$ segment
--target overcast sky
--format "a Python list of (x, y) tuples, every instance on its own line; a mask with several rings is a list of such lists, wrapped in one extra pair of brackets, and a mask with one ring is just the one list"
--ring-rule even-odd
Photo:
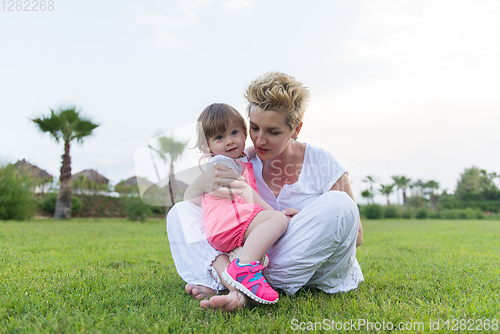
[[(181, 128), (193, 123), (204, 107), (213, 102), (225, 102), (244, 112), (246, 104), (242, 92), (252, 79), (270, 70), (282, 71), (294, 76), (310, 88), (312, 95), (299, 140), (328, 150), (348, 169), (359, 201), (363, 202), (358, 193), (367, 186), (360, 181), (365, 175), (374, 175), (381, 183), (389, 183), (391, 175), (402, 174), (413, 179), (438, 180), (442, 188), (454, 191), (459, 174), (472, 165), (500, 173), (499, 141), (500, 102), (500, 2), (496, 0), (402, 0), (248, 1), (244, 0), (122, 1), (55, 1), (53, 11), (9, 11), (0, 6), (0, 157), (4, 163), (25, 159), (58, 177), (63, 147), (39, 132), (29, 119), (48, 113), (50, 108), (74, 104), (100, 125), (82, 145), (73, 144), (71, 152), (73, 173), (86, 169), (96, 169), (114, 184), (135, 174), (134, 156), (139, 148), (160, 132)], [(194, 134), (183, 131), (184, 139), (194, 138)]]

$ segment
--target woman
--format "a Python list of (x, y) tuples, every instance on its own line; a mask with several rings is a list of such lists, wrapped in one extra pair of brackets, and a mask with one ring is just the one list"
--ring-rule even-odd
[[(248, 113), (250, 124), (250, 136), (257, 154), (252, 158), (257, 184), (261, 197), (275, 209), (298, 208), (284, 213), (291, 218), (286, 234), (268, 251), (270, 262), (264, 273), (271, 286), (284, 290), (287, 294), (294, 294), (301, 286), (311, 286), (332, 293), (354, 289), (364, 279), (355, 257), (356, 249), (362, 242), (362, 228), (357, 207), (354, 200), (347, 173), (328, 152), (297, 141), (302, 125), (302, 120), (309, 95), (307, 88), (294, 78), (284, 73), (269, 72), (253, 81), (246, 90), (245, 96), (249, 102)], [(185, 193), (185, 201), (175, 205), (167, 216), (167, 229), (173, 258), (179, 275), (187, 282), (186, 291), (201, 300), (201, 306), (230, 311), (244, 306), (248, 302), (241, 293), (219, 278), (229, 263), (227, 255), (217, 251), (209, 245), (203, 232), (200, 203), (202, 194), (215, 191), (221, 196), (229, 196), (230, 191), (237, 194), (241, 193), (242, 179), (224, 166), (216, 166), (197, 178)], [(229, 289), (229, 295), (215, 295), (216, 291), (225, 287)]]

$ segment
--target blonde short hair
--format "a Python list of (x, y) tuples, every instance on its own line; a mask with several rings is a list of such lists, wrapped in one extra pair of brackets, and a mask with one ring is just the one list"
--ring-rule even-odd
[(247, 128), (246, 123), (242, 115), (234, 108), (228, 104), (220, 103), (214, 103), (205, 108), (200, 115), (197, 122), (197, 138), (196, 147), (201, 151), (205, 153), (209, 153), (208, 143), (208, 139), (218, 134), (224, 133), (230, 125), (233, 122), (242, 127), (246, 139), (247, 135)]
[(303, 117), (310, 95), (308, 88), (303, 85), (300, 81), (289, 75), (284, 73), (270, 71), (251, 82), (245, 92), (245, 97), (249, 103), (247, 110), (249, 116), (251, 107), (254, 105), (259, 107), (263, 110), (273, 110), (282, 113), (286, 115), (286, 124), (292, 129), (302, 122)]

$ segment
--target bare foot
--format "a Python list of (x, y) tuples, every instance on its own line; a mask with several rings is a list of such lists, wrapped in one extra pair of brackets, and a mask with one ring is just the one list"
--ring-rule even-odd
[(232, 290), (234, 291), (230, 291), (228, 295), (224, 295), (214, 296), (207, 300), (203, 300), (200, 302), (200, 306), (207, 309), (211, 308), (212, 309), (217, 309), (225, 312), (238, 310), (244, 308), (248, 303), (248, 299), (245, 295), (238, 291)]
[(186, 284), (185, 287), (186, 292), (190, 295), (192, 295), (198, 300), (204, 300), (209, 298), (215, 295), (215, 291), (207, 287), (190, 284)]

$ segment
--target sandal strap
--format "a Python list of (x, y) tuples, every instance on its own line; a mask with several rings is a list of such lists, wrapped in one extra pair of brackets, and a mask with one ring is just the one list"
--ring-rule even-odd
[(255, 266), (251, 268), (250, 267), (250, 272), (255, 273), (264, 269), (264, 267), (263, 266), (259, 264), (260, 265)]

